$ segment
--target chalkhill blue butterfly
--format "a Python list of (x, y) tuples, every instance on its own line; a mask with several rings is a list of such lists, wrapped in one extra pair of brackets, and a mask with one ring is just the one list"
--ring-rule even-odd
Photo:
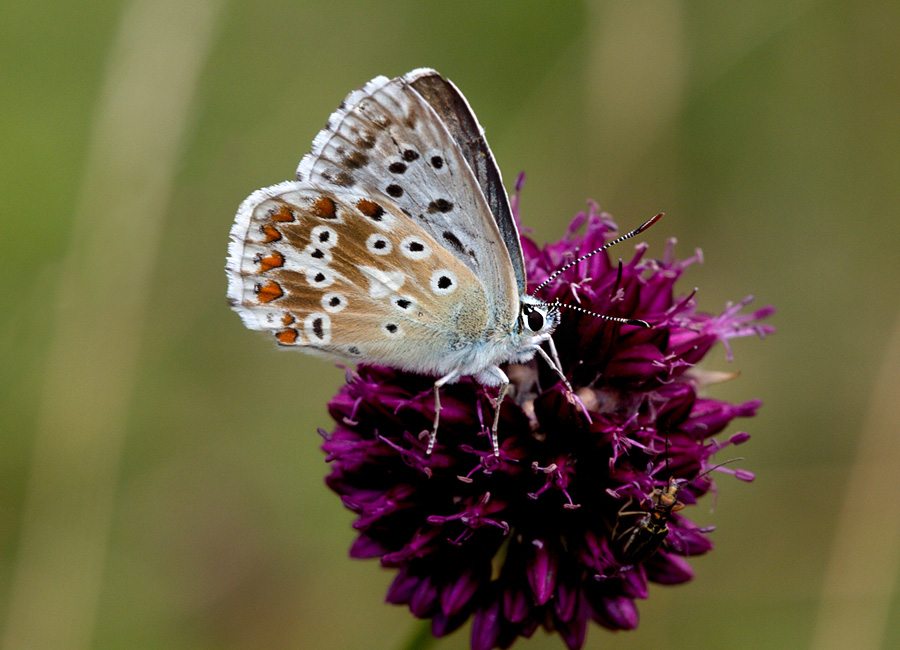
[[(295, 179), (255, 191), (239, 207), (231, 232), (227, 266), (229, 302), (249, 329), (270, 331), (280, 345), (336, 359), (382, 365), (434, 377), (435, 416), (427, 451), (432, 452), (440, 422), (440, 387), (469, 375), (482, 385), (499, 387), (490, 440), (496, 455), (500, 406), (510, 382), (500, 364), (527, 362), (539, 353), (566, 383), (550, 337), (560, 320), (560, 303), (545, 303), (528, 293), (521, 243), (498, 167), (469, 104), (456, 87), (432, 69), (418, 69), (395, 79), (379, 76), (349, 95), (331, 116), (298, 166)], [(638, 234), (661, 215), (604, 247)], [(643, 321), (596, 315), (632, 325), (649, 326)]]

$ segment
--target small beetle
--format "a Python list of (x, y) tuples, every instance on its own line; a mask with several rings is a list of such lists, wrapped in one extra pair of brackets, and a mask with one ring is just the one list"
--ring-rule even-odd
[(641, 518), (636, 524), (613, 539), (613, 552), (617, 560), (626, 565), (634, 565), (646, 561), (659, 550), (669, 533), (668, 522), (672, 514), (684, 508), (684, 504), (677, 500), (678, 493), (682, 487), (731, 462), (742, 460), (742, 458), (735, 458), (719, 464), (705, 471), (689, 481), (670, 477), (666, 487), (655, 489), (652, 495), (654, 502), (651, 511), (633, 512), (620, 512), (620, 515), (642, 514)]

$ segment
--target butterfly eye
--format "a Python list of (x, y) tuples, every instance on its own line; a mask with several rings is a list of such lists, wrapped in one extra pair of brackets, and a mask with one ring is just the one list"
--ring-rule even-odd
[(530, 330), (534, 332), (540, 332), (544, 325), (544, 316), (537, 310), (529, 307), (526, 312), (527, 323)]

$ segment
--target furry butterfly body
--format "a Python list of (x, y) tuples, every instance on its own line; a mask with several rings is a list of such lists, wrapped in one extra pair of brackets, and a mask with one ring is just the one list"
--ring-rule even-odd
[(499, 171), (475, 116), (456, 87), (433, 70), (420, 69), (394, 79), (379, 77), (349, 95), (314, 140), (312, 150), (299, 164), (296, 179), (253, 192), (240, 206), (231, 233), (227, 269), (229, 301), (249, 328), (270, 331), (281, 345), (345, 360), (378, 364), (435, 376), (435, 423), (428, 449), (433, 447), (440, 412), (439, 387), (465, 376), (500, 388), (492, 435), (495, 452), (499, 406), (510, 383), (499, 364), (528, 361), (537, 353), (550, 360), (539, 346), (549, 339), (559, 320), (558, 309), (528, 295), (521, 246)]

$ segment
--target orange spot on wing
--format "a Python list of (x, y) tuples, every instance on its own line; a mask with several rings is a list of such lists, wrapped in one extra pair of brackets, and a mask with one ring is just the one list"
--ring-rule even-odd
[(336, 218), (336, 206), (334, 201), (327, 197), (323, 196), (318, 198), (313, 205), (313, 212), (317, 217), (327, 219), (332, 219)]
[(295, 343), (298, 337), (298, 330), (291, 328), (289, 328), (278, 332), (275, 336), (279, 343), (287, 345)]
[(283, 295), (283, 291), (278, 283), (270, 281), (264, 285), (257, 284), (255, 288), (255, 292), (259, 300), (264, 303), (267, 303), (279, 298)]
[(365, 199), (361, 199), (355, 203), (360, 212), (366, 216), (371, 217), (383, 209), (376, 203), (370, 200)]
[(295, 322), (295, 318), (290, 314), (285, 314), (282, 318), (282, 323), (286, 326), (290, 325)]
[(282, 254), (276, 251), (274, 251), (265, 257), (260, 256), (255, 260), (259, 265), (259, 272), (262, 273), (270, 270), (274, 268), (278, 268), (284, 265), (284, 258)]
[(264, 225), (259, 228), (265, 238), (265, 243), (269, 243), (280, 240), (282, 237), (281, 233), (271, 225)]
[(269, 212), (270, 220), (278, 222), (290, 222), (294, 221), (295, 217), (293, 212), (289, 206), (285, 204), (281, 204), (277, 210), (273, 210)]

